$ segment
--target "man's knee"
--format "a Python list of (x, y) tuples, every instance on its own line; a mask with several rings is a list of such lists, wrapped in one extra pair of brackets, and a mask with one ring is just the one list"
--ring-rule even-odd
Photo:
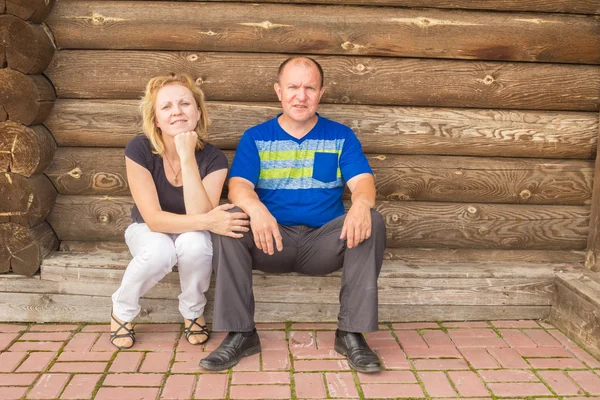
[(386, 231), (385, 221), (383, 216), (377, 211), (373, 209), (371, 209), (372, 230), (372, 234), (373, 234), (377, 233), (385, 235)]

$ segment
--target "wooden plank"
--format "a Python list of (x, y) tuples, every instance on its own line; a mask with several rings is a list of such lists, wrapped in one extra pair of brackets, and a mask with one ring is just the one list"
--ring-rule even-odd
[(562, 279), (559, 275), (556, 282), (556, 302), (552, 308), (550, 316), (550, 322), (578, 344), (584, 347), (597, 358), (600, 358), (600, 292), (596, 292), (594, 301), (587, 297), (582, 296), (580, 292), (571, 285), (565, 283), (570, 279)]
[[(587, 242), (586, 266), (592, 270), (596, 271), (600, 271), (600, 149), (597, 148), (594, 176), (594, 183), (593, 187), (590, 220), (590, 230)], [(600, 136), (600, 127), (598, 130), (598, 136)]]
[[(457, 202), (504, 203), (553, 204), (577, 205), (590, 204), (593, 164), (588, 161), (494, 158), (453, 157), (443, 156), (407, 156), (376, 154), (367, 155), (376, 177), (377, 198), (382, 200), (450, 201)], [(101, 195), (130, 195), (127, 180), (122, 149), (63, 147), (58, 149), (46, 173), (61, 194), (70, 195), (78, 194)], [(235, 153), (226, 151), (230, 161)]]
[[(351, 127), (361, 141), (364, 151), (371, 153), (449, 155), (560, 158), (595, 158), (598, 129), (598, 113), (472, 109), (462, 109), (337, 105), (322, 104), (319, 109), (320, 114)], [(135, 135), (140, 134), (141, 119), (137, 100), (79, 100), (59, 99), (45, 124), (52, 132), (59, 146), (95, 147), (124, 147)], [(247, 129), (275, 116), (281, 111), (280, 105), (275, 103), (240, 103), (208, 102), (208, 112), (212, 122), (209, 132), (210, 141), (223, 149), (235, 149), (242, 133)]]
[[(71, 322), (80, 323), (84, 322), (103, 323), (109, 322), (111, 302), (110, 297), (73, 295), (0, 292), (0, 320), (12, 322)], [(550, 306), (450, 306), (446, 305), (399, 307), (395, 305), (382, 305), (379, 309), (379, 318), (383, 322), (437, 321), (441, 320), (446, 321), (518, 319), (544, 319), (550, 314)], [(316, 305), (281, 303), (257, 303), (255, 317), (256, 323), (271, 322), (336, 322), (339, 310), (339, 305)], [(178, 300), (150, 299), (141, 298), (142, 311), (135, 322), (174, 323), (183, 322), (178, 310)], [(208, 321), (212, 321), (212, 307), (209, 303), (205, 315)]]
[[(585, 252), (581, 251), (563, 250), (506, 250), (423, 248), (387, 248), (384, 254), (384, 260), (397, 260), (409, 265), (420, 268), (424, 262), (440, 264), (452, 266), (471, 262), (480, 263), (484, 262), (497, 264), (518, 265), (538, 264), (549, 265), (568, 265), (576, 267), (583, 266), (585, 259)], [(123, 253), (130, 254), (125, 242), (96, 241), (62, 241), (60, 245), (60, 252), (89, 253)]]
[[(468, 248), (580, 250), (584, 248), (588, 232), (589, 212), (587, 207), (575, 206), (468, 204), (411, 202), (407, 203), (386, 201), (377, 203), (376, 208), (384, 216), (388, 231), (387, 247), (437, 247)], [(130, 223), (131, 198), (123, 196), (76, 196), (59, 195), (54, 208), (48, 219), (61, 240), (122, 240), (124, 230)]]
[[(59, 47), (63, 49), (168, 50), (322, 54), (329, 55), (356, 55), (511, 61), (529, 61), (586, 64), (600, 64), (600, 30), (595, 17), (549, 14), (512, 14), (470, 11), (369, 7), (267, 4), (163, 2), (65, 0), (59, 2), (47, 21), (53, 32)], [(173, 26), (177, 26), (177, 40), (172, 40)]]
[[(257, 3), (269, 3), (318, 4), (322, 4), (382, 6), (411, 7), (428, 7), (439, 8), (504, 11), (530, 11), (564, 13), (589, 14), (600, 14), (600, 6), (596, 0), (533, 0), (525, 2), (521, 0), (498, 0), (492, 1), (470, 0), (238, 0), (236, 1), (256, 4)], [(192, 0), (192, 1), (215, 2), (219, 2), (223, 0)]]
[[(600, 106), (600, 69), (594, 66), (554, 64), (482, 62), (448, 60), (318, 56), (325, 71), (325, 93), (321, 101), (325, 103), (429, 106), (596, 111)], [(287, 56), (276, 54), (162, 52), (148, 51), (104, 51), (75, 50), (57, 52), (46, 73), (53, 82), (59, 98), (86, 98), (131, 99), (140, 97), (147, 81), (154, 76), (176, 70), (190, 73), (198, 79), (208, 99), (223, 101), (276, 101), (273, 85), (278, 66)]]

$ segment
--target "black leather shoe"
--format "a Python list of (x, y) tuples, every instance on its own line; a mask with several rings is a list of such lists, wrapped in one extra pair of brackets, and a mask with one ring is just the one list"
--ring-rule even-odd
[(336, 331), (334, 349), (338, 353), (347, 357), (350, 366), (355, 370), (362, 373), (372, 373), (379, 372), (382, 370), (379, 358), (369, 347), (361, 333), (346, 332), (342, 337), (338, 329)]
[(245, 337), (241, 332), (230, 332), (219, 346), (205, 358), (198, 363), (202, 368), (213, 371), (219, 371), (228, 369), (237, 364), (242, 357), (258, 354), (261, 350), (260, 339), (255, 329), (252, 335)]

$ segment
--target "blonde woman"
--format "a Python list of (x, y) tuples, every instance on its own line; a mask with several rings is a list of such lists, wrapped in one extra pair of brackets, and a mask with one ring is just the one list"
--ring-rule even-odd
[(179, 299), (179, 310), (184, 318), (186, 339), (192, 344), (200, 344), (208, 341), (209, 335), (203, 314), (212, 270), (212, 246), (210, 232), (233, 237), (242, 237), (241, 232), (247, 232), (249, 223), (246, 214), (226, 212), (234, 206), (230, 204), (217, 206), (227, 174), (227, 159), (219, 149), (207, 142), (207, 131), (209, 120), (202, 91), (188, 74), (172, 74), (153, 78), (148, 83), (141, 104), (144, 134), (133, 138), (125, 150), (127, 177), (135, 205), (132, 211), (133, 223), (125, 230), (125, 239), (133, 258), (126, 270), (120, 287), (112, 296), (113, 307), (111, 315), (111, 343), (120, 349), (133, 347), (135, 337), (131, 323), (140, 311), (139, 298), (171, 271), (174, 265), (178, 266), (181, 288)]

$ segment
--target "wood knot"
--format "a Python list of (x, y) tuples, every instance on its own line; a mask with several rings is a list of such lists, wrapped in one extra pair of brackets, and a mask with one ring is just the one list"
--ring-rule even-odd
[(458, 170), (454, 172), (456, 175), (462, 175), (465, 173), (461, 170)]
[(109, 215), (105, 214), (102, 214), (98, 215), (97, 219), (100, 223), (105, 224), (109, 222), (110, 220), (110, 219)]
[(399, 214), (392, 214), (390, 217), (392, 221), (397, 223), (400, 219), (401, 218), (397, 215)]
[(469, 206), (467, 209), (467, 211), (472, 214), (478, 213), (476, 212), (478, 211), (477, 208), (475, 206)]
[(199, 57), (195, 54), (192, 54), (187, 56), (187, 60), (191, 62), (197, 61)]
[(486, 75), (484, 79), (483, 78), (483, 83), (487, 85), (491, 85), (494, 81), (494, 78), (490, 75)]
[(120, 176), (116, 174), (104, 173), (96, 173), (93, 178), (93, 184), (95, 188), (108, 188), (117, 187), (121, 184), (122, 180)]
[(365, 66), (362, 64), (357, 64), (359, 65), (355, 65), (357, 66), (355, 67), (357, 71), (361, 72), (365, 70)]
[(340, 100), (342, 104), (343, 103), (346, 104), (350, 102), (350, 98), (347, 96), (342, 96)]
[(82, 174), (81, 168), (77, 167), (68, 172), (68, 175), (75, 179), (77, 179), (81, 178)]
[(144, 308), (141, 308), (139, 315), (142, 318), (148, 318), (150, 314), (150, 310), (148, 308), (142, 307)]
[(520, 192), (519, 196), (523, 199), (525, 199), (525, 200), (530, 198), (532, 194), (529, 190), (524, 190)]
[(202, 85), (204, 82), (205, 81), (201, 78), (197, 78), (195, 82), (198, 85)]

